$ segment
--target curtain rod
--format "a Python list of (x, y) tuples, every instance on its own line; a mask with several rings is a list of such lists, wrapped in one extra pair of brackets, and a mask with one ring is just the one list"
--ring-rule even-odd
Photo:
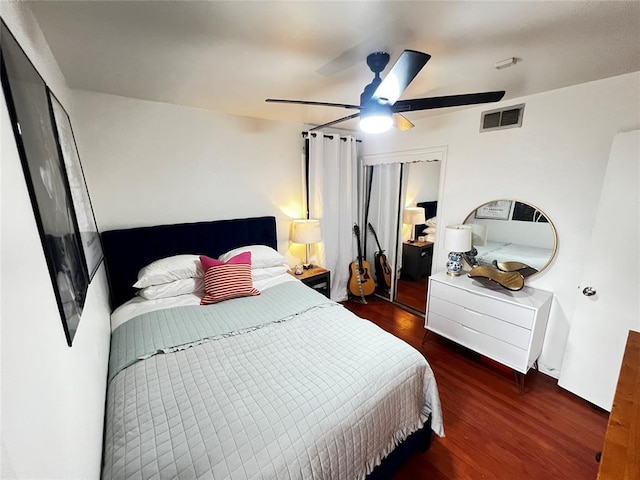
[[(313, 132), (302, 132), (302, 137), (305, 138), (309, 135), (315, 136), (318, 135), (317, 133)], [(333, 136), (325, 134), (323, 134), (324, 136), (324, 138), (333, 138)], [(340, 137), (339, 136), (340, 140), (345, 141), (347, 140), (346, 137)], [(362, 140), (356, 139), (357, 144), (362, 142)]]

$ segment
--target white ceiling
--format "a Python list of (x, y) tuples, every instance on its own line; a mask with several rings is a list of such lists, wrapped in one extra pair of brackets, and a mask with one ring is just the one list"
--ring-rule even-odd
[[(505, 100), (640, 70), (640, 2), (570, 1), (551, 2), (489, 1), (356, 2), (216, 1), (121, 2), (117, 1), (29, 2), (70, 87), (201, 108), (266, 119), (319, 124), (353, 113), (343, 109), (264, 103), (266, 97), (358, 104), (362, 89), (373, 77), (364, 60), (372, 51), (387, 51), (392, 55), (388, 70), (405, 48), (428, 52), (432, 57), (400, 99), (500, 90), (506, 90)], [(494, 62), (510, 57), (518, 57), (517, 65), (501, 70), (493, 69)], [(406, 113), (409, 120), (446, 110)]]

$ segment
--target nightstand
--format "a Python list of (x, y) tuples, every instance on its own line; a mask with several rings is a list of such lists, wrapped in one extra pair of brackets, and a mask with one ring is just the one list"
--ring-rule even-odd
[(431, 274), (432, 259), (433, 253), (433, 242), (424, 242), (416, 241), (414, 242), (404, 242), (402, 252), (402, 260), (401, 277), (410, 279), (414, 281), (418, 281), (422, 278)]
[(301, 275), (296, 275), (292, 270), (288, 271), (291, 275), (300, 280), (306, 285), (325, 295), (328, 299), (330, 296), (330, 271), (318, 266), (314, 266), (304, 271)]

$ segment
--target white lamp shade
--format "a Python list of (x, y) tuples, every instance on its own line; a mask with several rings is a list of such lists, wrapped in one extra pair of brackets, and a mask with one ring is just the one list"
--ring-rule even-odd
[(423, 224), (426, 222), (425, 213), (425, 209), (422, 207), (408, 207), (404, 209), (403, 216), (403, 223), (405, 224), (414, 225)]
[(293, 224), (291, 240), (293, 243), (310, 244), (320, 242), (322, 238), (320, 225), (320, 221), (316, 219), (303, 219), (301, 220), (294, 220)]
[(485, 246), (487, 239), (488, 229), (486, 225), (473, 223), (470, 225), (472, 229), (472, 242), (473, 246)]
[(466, 252), (472, 249), (472, 227), (465, 225), (448, 225), (445, 230), (445, 250), (452, 252)]

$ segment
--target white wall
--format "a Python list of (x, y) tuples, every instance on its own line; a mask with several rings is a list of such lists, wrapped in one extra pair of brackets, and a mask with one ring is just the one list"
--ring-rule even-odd
[[(90, 286), (81, 320), (71, 348), (67, 345), (14, 138), (4, 97), (0, 95), (1, 184), (0, 317), (0, 477), (4, 479), (15, 478), (75, 478), (79, 479), (98, 478), (101, 463), (103, 421), (109, 341), (109, 315), (104, 267), (100, 267)], [(28, 7), (18, 3), (0, 2), (0, 14), (39, 72), (70, 114), (72, 122), (76, 123), (68, 87)]]
[[(557, 378), (560, 370), (580, 279), (584, 265), (595, 252), (588, 252), (587, 248), (612, 139), (616, 132), (631, 130), (640, 126), (640, 72), (620, 76), (514, 100), (413, 121), (417, 127), (407, 132), (365, 138), (364, 147), (366, 155), (447, 145), (448, 152), (438, 212), (439, 223), (444, 225), (462, 221), (476, 206), (497, 198), (515, 198), (530, 202), (544, 211), (555, 224), (558, 234), (558, 254), (548, 270), (529, 280), (528, 285), (554, 292), (555, 296), (540, 363), (541, 370)], [(526, 102), (522, 128), (479, 133), (480, 111)], [(442, 261), (433, 266), (438, 271), (445, 269)], [(445, 258), (441, 247), (436, 257)]]
[(254, 119), (205, 110), (84, 91), (74, 91), (76, 113), (81, 120), (76, 130), (79, 149), (92, 195), (98, 225), (102, 231), (136, 226), (268, 215), (276, 216), (280, 251), (287, 254), (290, 220), (302, 216), (302, 126)]
[(407, 185), (405, 201), (405, 206), (414, 205), (419, 202), (434, 201), (438, 199), (439, 182), (441, 161), (436, 162), (417, 162), (404, 164), (404, 175), (407, 176)]

